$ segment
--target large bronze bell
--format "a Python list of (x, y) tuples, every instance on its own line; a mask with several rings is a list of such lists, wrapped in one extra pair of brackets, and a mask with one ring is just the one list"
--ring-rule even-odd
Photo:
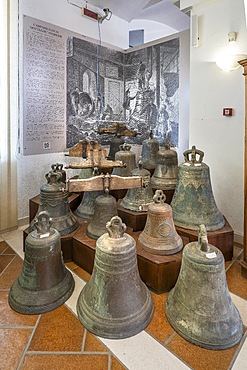
[(81, 291), (77, 303), (77, 309), (78, 317), (81, 322), (90, 332), (101, 337), (116, 339), (120, 339), (132, 336), (138, 333), (146, 327), (151, 320), (153, 313), (153, 303), (150, 292), (140, 278), (137, 263), (135, 241), (131, 236), (125, 233), (126, 227), (118, 216), (111, 218), (111, 221), (106, 224), (107, 232), (97, 240), (93, 272), (91, 278)]
[(116, 134), (116, 135), (110, 142), (110, 146), (109, 153), (107, 158), (114, 161), (115, 160), (115, 156), (116, 152), (120, 151), (120, 146), (124, 144), (124, 140), (120, 134)]
[(140, 158), (138, 165), (138, 169), (131, 170), (131, 176), (138, 176), (142, 177), (144, 186), (143, 187), (128, 189), (126, 194), (120, 203), (121, 207), (128, 209), (138, 212), (143, 211), (147, 211), (149, 204), (153, 203), (153, 191), (150, 184), (150, 172), (142, 167), (142, 161)]
[(148, 208), (147, 218), (144, 230), (140, 234), (138, 240), (141, 247), (147, 251), (154, 254), (163, 255), (169, 255), (174, 254), (178, 252), (182, 249), (183, 245), (182, 239), (177, 233), (174, 224), (172, 216), (172, 210), (169, 204), (164, 203), (166, 198), (162, 190), (156, 190), (154, 197), (153, 196), (154, 203), (149, 205)]
[(177, 152), (169, 147), (171, 146), (167, 144), (167, 145), (159, 150), (157, 154), (157, 159), (155, 169), (152, 177), (151, 178), (151, 184), (154, 189), (175, 189), (177, 183), (178, 171), (178, 161)]
[(18, 278), (11, 287), (9, 295), (9, 304), (14, 310), (23, 314), (40, 314), (54, 309), (63, 304), (69, 298), (73, 291), (74, 287), (74, 281), (72, 276), (68, 269), (64, 265), (62, 256), (61, 247), (60, 235), (58, 231), (51, 227), (52, 220), (49, 216), (47, 212), (44, 211), (39, 213), (34, 224), (35, 230), (28, 234), (25, 241), (25, 255), (22, 270)]
[(126, 177), (131, 176), (131, 171), (138, 166), (136, 166), (136, 158), (135, 153), (131, 151), (131, 145), (124, 143), (126, 144), (120, 145), (120, 151), (116, 152), (115, 157), (116, 162), (117, 160), (122, 161), (125, 165), (125, 167), (115, 167), (112, 172), (113, 175), (116, 175)]
[[(79, 226), (76, 218), (72, 212), (69, 206), (68, 198), (69, 194), (65, 188), (65, 184), (61, 180), (61, 173), (50, 171), (46, 176), (47, 184), (41, 186), (40, 191), (40, 202), (38, 210), (37, 215), (43, 211), (47, 211), (50, 216), (53, 220), (53, 226), (60, 234), (62, 236), (69, 234), (76, 230)], [(30, 231), (34, 230), (34, 225), (32, 221), (29, 227)]]
[(182, 263), (180, 273), (175, 286), (168, 295), (165, 306), (165, 310), (167, 318), (170, 323), (177, 332), (188, 341), (204, 348), (218, 350), (230, 348), (238, 343), (241, 339), (243, 332), (243, 325), (238, 311), (231, 299), (227, 285), (224, 264), (224, 258), (220, 250), (212, 245), (208, 244), (205, 225), (200, 225), (199, 232), (198, 242), (193, 242), (186, 245), (183, 251)]
[(117, 215), (117, 207), (116, 200), (113, 196), (108, 194), (108, 192), (106, 192), (102, 195), (97, 197), (95, 201), (95, 206), (94, 213), (93, 217), (91, 221), (88, 225), (86, 231), (86, 233), (90, 238), (97, 239), (106, 232), (106, 223), (111, 220), (112, 217)]
[(142, 144), (142, 150), (141, 157), (142, 155), (143, 168), (150, 170), (154, 170), (156, 165), (156, 160), (159, 149), (159, 144), (158, 140), (154, 139), (152, 130), (151, 130), (149, 135), (150, 135), (149, 139), (144, 140)]
[(205, 224), (208, 231), (215, 231), (224, 227), (225, 221), (223, 216), (216, 205), (211, 185), (209, 168), (202, 160), (205, 153), (194, 146), (191, 149), (184, 152), (184, 156), (185, 162), (179, 165), (178, 181), (172, 200), (171, 204), (173, 211), (173, 216), (175, 225), (183, 228), (196, 230), (200, 224)]

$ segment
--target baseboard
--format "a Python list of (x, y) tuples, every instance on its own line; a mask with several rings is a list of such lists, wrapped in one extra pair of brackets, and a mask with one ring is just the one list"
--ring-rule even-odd
[(234, 242), (243, 246), (243, 235), (238, 234), (234, 233)]
[(18, 219), (18, 227), (21, 227), (29, 224), (29, 217), (28, 216), (20, 219)]

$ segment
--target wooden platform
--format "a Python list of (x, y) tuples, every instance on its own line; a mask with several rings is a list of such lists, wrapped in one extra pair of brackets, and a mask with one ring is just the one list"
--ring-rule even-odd
[[(138, 266), (141, 278), (149, 288), (159, 294), (170, 290), (175, 285), (180, 269), (182, 257), (182, 251), (176, 254), (168, 256), (162, 256), (151, 254), (140, 247), (138, 241), (138, 237), (142, 229), (140, 229), (140, 222), (143, 226), (144, 218), (146, 223), (146, 212), (139, 213), (122, 209), (118, 207), (118, 211), (119, 215), (128, 226), (127, 231), (136, 241), (137, 256)], [(78, 229), (71, 234), (61, 237), (61, 246), (65, 262), (73, 261), (87, 272), (91, 274), (93, 269), (96, 244), (96, 241), (90, 238), (86, 234), (86, 229), (88, 221), (81, 219), (77, 217), (78, 221), (80, 225)], [(220, 230), (213, 232), (207, 232), (209, 243), (219, 248), (222, 252), (226, 261), (232, 260), (233, 254), (233, 231), (227, 220), (225, 226)], [(198, 236), (196, 231), (176, 227), (177, 231), (183, 239), (184, 246), (190, 242), (198, 240)], [(39, 204), (39, 195), (30, 200), (30, 222), (37, 212)], [(81, 196), (76, 194), (72, 194), (69, 200), (70, 206), (73, 212), (81, 202)], [(24, 230), (24, 240), (28, 233), (28, 230)], [(128, 220), (124, 219), (124, 213)]]

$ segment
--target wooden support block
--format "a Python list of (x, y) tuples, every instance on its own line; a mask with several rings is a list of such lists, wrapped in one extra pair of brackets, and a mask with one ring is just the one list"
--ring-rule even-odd
[(133, 231), (141, 231), (144, 229), (146, 222), (147, 215), (147, 211), (137, 212), (123, 208), (120, 204), (121, 200), (120, 199), (117, 203), (117, 209), (118, 215), (126, 225), (127, 226), (133, 229)]
[[(226, 261), (231, 261), (233, 257), (233, 252), (234, 234), (233, 230), (227, 220), (225, 218), (225, 225), (222, 229), (215, 231), (211, 232), (207, 232), (208, 242), (213, 245), (220, 249), (223, 254)], [(181, 237), (184, 236), (188, 238), (190, 243), (191, 242), (199, 240), (198, 239), (198, 231), (195, 230), (191, 230), (175, 226), (178, 233)]]

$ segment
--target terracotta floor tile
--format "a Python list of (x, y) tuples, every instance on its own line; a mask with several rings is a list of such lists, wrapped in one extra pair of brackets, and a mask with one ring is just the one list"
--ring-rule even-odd
[(0, 257), (0, 273), (4, 272), (3, 271), (11, 261), (14, 257), (13, 255), (7, 255), (1, 254)]
[(84, 349), (85, 352), (107, 352), (107, 350), (105, 346), (91, 333), (88, 331), (87, 331), (85, 344)]
[(6, 247), (8, 248), (3, 252), (4, 256), (6, 254), (12, 255), (16, 255), (15, 251), (10, 247)]
[(77, 274), (80, 277), (86, 282), (88, 282), (91, 276), (91, 275), (82, 269), (83, 268), (78, 267), (74, 270), (72, 271)]
[(172, 353), (176, 355), (195, 370), (227, 370), (238, 347), (238, 344), (230, 349), (218, 351), (219, 350), (208, 350), (194, 345), (185, 340), (180, 336), (177, 333), (173, 338), (168, 344), (167, 347)]
[(63, 305), (58, 308), (50, 312), (43, 314), (42, 315), (34, 335), (30, 344), (29, 350), (32, 351), (81, 351), (84, 329), (77, 318)]
[[(10, 289), (14, 282), (18, 277), (21, 271), (22, 265), (23, 267), (23, 262), (21, 258), (19, 256), (15, 256), (11, 263), (10, 264), (4, 272), (4, 274), (0, 275), (0, 285), (1, 289)], [(0, 258), (2, 256), (1, 254)]]
[(128, 369), (120, 363), (115, 357), (111, 356), (111, 370), (123, 370)]
[(0, 326), (35, 326), (36, 320), (37, 322), (38, 315), (25, 315), (18, 313), (11, 308), (8, 303), (8, 296), (9, 292), (7, 291), (0, 291)]
[(229, 291), (245, 299), (247, 299), (247, 279), (244, 278), (241, 274), (241, 267), (238, 262), (237, 260), (227, 272), (226, 274)]
[(174, 332), (174, 330), (167, 321), (164, 309), (164, 304), (167, 297), (168, 293), (165, 293), (158, 295), (152, 292), (152, 297), (154, 301), (154, 314), (150, 324), (147, 326), (146, 331), (162, 343), (164, 343)]
[(8, 245), (5, 241), (1, 241), (0, 244), (0, 254), (4, 252), (8, 247)]
[(67, 354), (57, 354), (37, 355), (33, 355), (29, 354), (25, 356), (24, 361), (21, 367), (21, 370), (83, 370), (108, 370), (108, 355), (99, 355), (73, 354), (75, 355)]
[(20, 360), (24, 349), (25, 348), (30, 337), (33, 329), (26, 329), (0, 328), (0, 354), (1, 352), (0, 370), (13, 370), (17, 369)]

